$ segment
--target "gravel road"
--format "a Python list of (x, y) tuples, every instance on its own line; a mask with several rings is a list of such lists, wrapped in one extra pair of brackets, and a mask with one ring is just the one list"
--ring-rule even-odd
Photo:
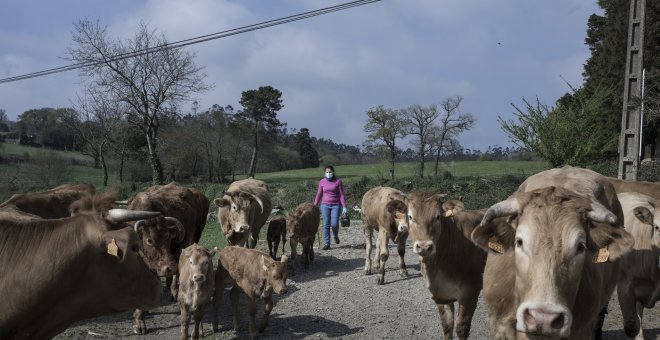
[[(419, 272), (419, 261), (408, 245), (406, 252), (406, 261), (410, 276), (403, 278), (398, 275), (398, 258), (395, 245), (390, 244), (390, 257), (386, 266), (385, 285), (376, 286), (376, 275), (364, 276), (364, 238), (360, 221), (352, 221), (352, 226), (340, 229), (341, 244), (331, 246), (330, 250), (322, 251), (318, 242), (315, 246), (316, 257), (309, 270), (299, 269), (297, 275), (288, 280), (289, 293), (283, 296), (274, 296), (275, 303), (269, 325), (259, 339), (322, 339), (331, 338), (354, 339), (443, 339), (437, 310)], [(162, 306), (152, 311), (146, 320), (149, 333), (139, 337), (131, 333), (131, 312), (78, 322), (55, 339), (82, 339), (117, 338), (153, 340), (177, 339), (179, 332), (179, 312), (177, 303), (163, 301)], [(233, 331), (228, 296), (222, 306), (219, 333), (212, 333), (210, 308), (206, 313), (204, 325), (204, 339), (228, 339), (247, 338), (247, 316), (243, 298), (241, 298), (241, 330)], [(618, 303), (613, 296), (604, 329), (604, 339), (625, 339)], [(657, 305), (654, 309), (645, 311), (644, 319), (646, 327), (645, 339), (660, 339), (660, 309)], [(470, 339), (487, 339), (486, 318), (483, 303), (480, 302), (472, 323)], [(259, 319), (264, 304), (258, 303), (258, 315)], [(257, 247), (267, 252), (266, 244), (262, 242)]]

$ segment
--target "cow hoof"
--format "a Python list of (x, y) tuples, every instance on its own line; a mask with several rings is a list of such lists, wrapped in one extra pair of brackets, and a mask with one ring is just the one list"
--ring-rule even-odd
[(378, 277), (377, 280), (377, 285), (383, 285), (384, 283), (384, 278)]
[(140, 321), (133, 325), (133, 333), (137, 335), (145, 335), (147, 330), (144, 321)]
[(407, 270), (405, 269), (401, 269), (400, 272), (400, 276), (404, 277), (408, 277), (409, 275)]

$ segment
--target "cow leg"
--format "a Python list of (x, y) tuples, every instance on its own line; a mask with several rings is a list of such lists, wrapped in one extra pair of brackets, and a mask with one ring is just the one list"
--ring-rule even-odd
[(274, 259), (276, 258), (274, 253), (273, 250), (273, 246), (275, 243), (275, 241), (270, 239), (268, 239), (267, 242), (269, 251), (269, 255), (270, 255), (272, 259)]
[(133, 315), (133, 333), (136, 334), (141, 335), (146, 334), (147, 330), (145, 323), (144, 318), (147, 312), (147, 311), (136, 309)]
[(406, 277), (408, 276), (408, 273), (405, 262), (405, 245), (406, 239), (407, 238), (403, 237), (397, 240), (397, 250), (399, 257), (399, 272), (401, 276)]
[(273, 242), (273, 246), (272, 247), (273, 251), (272, 258), (275, 260), (277, 256), (276, 257), (280, 241), (279, 237), (276, 237)]
[(307, 241), (303, 243), (303, 252), (302, 259), (303, 265), (305, 269), (309, 269), (310, 257), (310, 249), (312, 246), (312, 242)]
[(249, 322), (249, 334), (250, 338), (256, 338), (257, 334), (256, 321), (256, 302), (254, 298), (249, 298), (247, 299)]
[(178, 296), (179, 282), (179, 276), (177, 273), (176, 275), (170, 276), (166, 278), (166, 283), (168, 279), (171, 283), (167, 286), (170, 288), (171, 298), (173, 302), (177, 300)]
[(199, 306), (197, 310), (193, 313), (194, 321), (194, 325), (193, 332), (191, 338), (195, 340), (199, 339), (200, 333), (203, 337), (203, 331), (202, 322), (205, 306)]
[(285, 254), (285, 248), (286, 240), (286, 236), (284, 235), (281, 236), (282, 248), (282, 254)]
[(273, 306), (273, 302), (271, 296), (268, 296), (263, 299), (264, 301), (264, 314), (259, 327), (258, 332), (260, 333), (264, 331), (268, 324), (269, 318), (269, 316), (272, 310)]
[(636, 340), (644, 340), (643, 331), (643, 324), (642, 322), (643, 318), (644, 306), (639, 302), (636, 303), (637, 310), (637, 314), (640, 325), (639, 333), (635, 339)]
[(617, 287), (617, 294), (622, 315), (626, 337), (630, 339), (634, 339), (640, 331), (641, 326), (639, 318), (637, 314), (637, 301), (631, 288), (630, 284), (619, 284)]
[(296, 247), (297, 249), (297, 240), (293, 239), (289, 239), (291, 252), (290, 268), (290, 273), (292, 276), (295, 275), (296, 266), (297, 258)]
[(254, 249), (256, 246), (257, 242), (259, 238), (259, 233), (257, 232), (252, 232), (248, 238), (248, 244), (250, 249)]
[(234, 330), (238, 330), (240, 329), (239, 318), (238, 307), (239, 303), (240, 291), (239, 287), (236, 285), (234, 285), (231, 290), (230, 293), (230, 299), (232, 311), (232, 315), (234, 327)]
[(440, 317), (443, 329), (444, 339), (453, 339), (454, 315), (454, 303), (444, 304), (440, 303), (436, 303)]
[(372, 273), (372, 264), (371, 257), (372, 249), (372, 245), (373, 229), (369, 226), (365, 224), (364, 228), (365, 244), (366, 253), (365, 258), (365, 275), (371, 275)]
[(470, 299), (466, 301), (459, 302), (459, 308), (456, 321), (456, 333), (458, 338), (462, 340), (467, 340), (469, 336), (471, 325), (472, 318), (477, 306), (478, 294), (474, 299)]
[(389, 250), (387, 246), (388, 244), (387, 236), (387, 232), (381, 231), (383, 232), (379, 232), (377, 246), (378, 246), (379, 262), (379, 274), (377, 280), (377, 284), (382, 285), (384, 284), (385, 268), (385, 264), (389, 256)]
[(184, 303), (180, 301), (179, 303), (180, 311), (180, 335), (179, 339), (182, 340), (186, 340), (188, 339), (188, 335), (190, 318), (190, 312), (188, 307)]

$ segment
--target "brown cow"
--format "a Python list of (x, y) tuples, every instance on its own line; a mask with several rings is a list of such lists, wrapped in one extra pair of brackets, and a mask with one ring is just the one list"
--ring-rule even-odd
[(268, 225), (267, 234), (267, 240), (269, 251), (271, 258), (276, 259), (276, 255), (278, 247), (281, 240), (282, 244), (282, 253), (284, 253), (286, 241), (287, 224), (285, 216), (279, 216), (269, 221)]
[(238, 307), (241, 290), (248, 298), (249, 335), (252, 339), (257, 336), (256, 319), (256, 299), (264, 299), (264, 314), (257, 332), (263, 332), (267, 325), (273, 306), (272, 293), (283, 294), (287, 292), (286, 284), (287, 276), (286, 264), (287, 256), (283, 254), (279, 262), (272, 259), (266, 254), (257, 250), (234, 246), (227, 246), (220, 251), (215, 281), (216, 286), (213, 298), (214, 311), (213, 324), (214, 331), (218, 332), (218, 310), (224, 293), (225, 281), (229, 282), (232, 286), (230, 294), (234, 329), (239, 330), (239, 318)]
[(314, 256), (313, 243), (318, 232), (320, 221), (320, 211), (318, 207), (311, 203), (306, 202), (300, 204), (288, 218), (288, 226), (289, 240), (291, 252), (291, 267), (290, 265), (291, 274), (294, 276), (297, 264), (297, 246), (299, 242), (302, 246), (302, 262), (305, 269), (309, 269), (309, 263), (314, 260)]
[(151, 308), (158, 304), (162, 291), (160, 281), (149, 269), (139, 255), (138, 236), (131, 227), (115, 229), (125, 221), (149, 217), (160, 213), (107, 209), (113, 204), (114, 196), (110, 195), (98, 196), (95, 200), (106, 202), (95, 206), (100, 210), (80, 211), (74, 216), (58, 219), (14, 219), (0, 214), (0, 294), (3, 300), (0, 310), (0, 339), (50, 339), (76, 321), (107, 314), (111, 314), (135, 308)]
[[(484, 274), (484, 300), (487, 307), (491, 338), (504, 339), (536, 335), (557, 338), (584, 339), (593, 337), (599, 326), (599, 313), (607, 304), (618, 278), (620, 257), (629, 252), (634, 241), (631, 235), (622, 228), (623, 214), (613, 187), (603, 176), (591, 170), (567, 167), (545, 171), (529, 177), (509, 198), (488, 208), (481, 223), (472, 234), (473, 242), (490, 251)], [(490, 224), (493, 217), (509, 217), (508, 223)]]
[(267, 220), (271, 211), (271, 202), (266, 183), (252, 178), (236, 181), (231, 184), (225, 192), (222, 198), (217, 198), (213, 201), (218, 207), (217, 214), (221, 229), (229, 244), (243, 246), (247, 244), (249, 248), (255, 248), (259, 236), (260, 230)]
[[(178, 260), (182, 249), (193, 243), (198, 243), (205, 225), (209, 207), (209, 201), (199, 190), (183, 186), (175, 182), (164, 185), (157, 185), (135, 195), (128, 203), (128, 208), (132, 210), (160, 211), (163, 216), (145, 220), (137, 221), (134, 226), (141, 240), (140, 252), (150, 267), (158, 276), (166, 277), (173, 297), (177, 297), (178, 280), (174, 277), (177, 273)], [(138, 310), (134, 313), (133, 328), (135, 334), (146, 334), (146, 326), (144, 322), (144, 311)]]
[(191, 314), (194, 321), (194, 327), (191, 339), (198, 339), (200, 334), (200, 329), (203, 336), (202, 324), (202, 320), (206, 306), (212, 297), (215, 288), (214, 279), (215, 275), (214, 270), (213, 258), (217, 251), (217, 246), (210, 250), (195, 243), (182, 250), (179, 260), (179, 282), (178, 301), (180, 309), (180, 339), (184, 340), (188, 339), (188, 330)]
[(660, 298), (660, 206), (660, 202), (649, 196), (633, 192), (626, 192), (618, 194), (623, 210), (625, 220), (624, 224), (626, 229), (636, 240), (632, 251), (624, 256), (622, 260), (621, 273), (617, 287), (617, 294), (624, 322), (624, 329), (627, 337), (631, 338), (643, 339), (642, 318), (644, 308), (653, 308), (655, 304)]
[(635, 192), (644, 194), (652, 197), (657, 200), (660, 200), (660, 182), (635, 181), (629, 180), (625, 180), (609, 177), (605, 177), (613, 186), (618, 195), (619, 194), (625, 192)]
[(445, 339), (452, 339), (454, 324), (454, 302), (458, 302), (459, 309), (456, 319), (456, 334), (459, 339), (468, 339), (471, 323), (482, 287), (482, 275), (485, 265), (486, 253), (473, 244), (469, 238), (472, 231), (479, 223), (485, 211), (464, 211), (464, 205), (459, 201), (453, 199), (443, 203), (443, 194), (428, 192), (414, 192), (408, 195), (408, 224), (414, 252), (419, 255), (421, 271), (426, 281), (427, 286), (438, 309)]
[(376, 283), (380, 285), (384, 284), (385, 268), (385, 264), (389, 256), (388, 239), (397, 244), (397, 249), (399, 256), (399, 273), (403, 276), (408, 276), (404, 258), (405, 254), (405, 244), (408, 237), (407, 198), (403, 192), (393, 188), (377, 186), (364, 193), (361, 204), (361, 209), (362, 219), (364, 223), (364, 231), (366, 248), (365, 267), (365, 275), (372, 275), (372, 258), (371, 260), (373, 231), (378, 231), (377, 246), (377, 258), (375, 266), (380, 272)]
[(6, 201), (0, 204), (0, 208), (6, 205), (12, 204), (20, 210), (46, 219), (67, 217), (71, 216), (70, 205), (85, 196), (93, 195), (97, 192), (92, 184), (65, 184), (43, 192), (35, 192), (15, 194)]

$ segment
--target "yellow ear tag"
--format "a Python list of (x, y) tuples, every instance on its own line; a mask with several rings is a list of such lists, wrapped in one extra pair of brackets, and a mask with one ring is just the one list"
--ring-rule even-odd
[(118, 256), (118, 247), (116, 243), (114, 237), (109, 244), (107, 246), (107, 253), (116, 257)]
[(606, 246), (602, 248), (601, 247), (595, 255), (594, 253), (593, 262), (596, 263), (603, 263), (608, 261), (610, 253), (609, 252)]
[(268, 267), (264, 264), (262, 264), (262, 269), (263, 267), (264, 271), (268, 271)]
[(504, 253), (504, 248), (502, 244), (496, 241), (491, 241), (489, 240), (488, 244), (488, 248), (492, 250), (497, 253), (502, 254)]
[(453, 215), (453, 210), (447, 210), (444, 215), (445, 217), (449, 217)]

